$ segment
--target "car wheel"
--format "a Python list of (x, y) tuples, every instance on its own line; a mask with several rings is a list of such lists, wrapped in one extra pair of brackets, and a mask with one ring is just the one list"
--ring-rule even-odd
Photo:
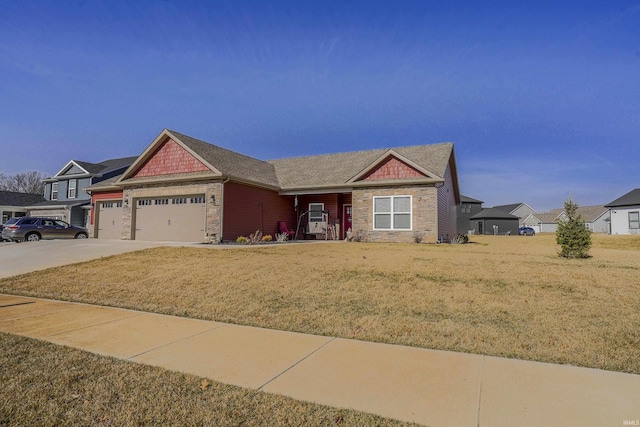
[(40, 239), (40, 235), (36, 233), (30, 233), (25, 236), (25, 240), (28, 241), (39, 241)]
[(84, 239), (88, 238), (88, 235), (85, 233), (80, 233), (76, 234), (75, 238), (78, 239)]

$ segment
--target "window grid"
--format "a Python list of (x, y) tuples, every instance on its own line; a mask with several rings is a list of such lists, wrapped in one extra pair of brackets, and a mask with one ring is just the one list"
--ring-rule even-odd
[(58, 182), (54, 182), (53, 184), (52, 182), (51, 193), (51, 200), (57, 200), (58, 198), (58, 188), (59, 184)]
[(640, 213), (639, 211), (635, 211), (633, 212), (629, 212), (628, 216), (629, 222), (629, 228), (632, 229), (640, 229)]
[(77, 192), (77, 181), (76, 179), (72, 179), (68, 181), (68, 192), (67, 196), (69, 199), (76, 198)]
[(399, 195), (397, 196), (375, 196), (373, 199), (373, 230), (412, 230), (412, 196), (408, 195)]

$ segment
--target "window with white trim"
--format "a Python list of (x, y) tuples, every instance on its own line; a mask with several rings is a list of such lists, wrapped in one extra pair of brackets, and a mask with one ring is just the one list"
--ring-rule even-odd
[(57, 182), (53, 182), (51, 188), (51, 200), (57, 200), (58, 198), (58, 189), (59, 183)]
[(309, 203), (309, 221), (312, 222), (321, 222), (323, 221), (323, 217), (324, 203)]
[(76, 198), (77, 192), (77, 179), (70, 179), (68, 182), (68, 192), (67, 197), (70, 199)]
[(633, 211), (628, 213), (629, 224), (629, 228), (632, 229), (640, 229), (640, 212), (636, 211)]
[(412, 196), (408, 195), (403, 195), (399, 196), (373, 196), (373, 226), (374, 230), (411, 230), (412, 226)]

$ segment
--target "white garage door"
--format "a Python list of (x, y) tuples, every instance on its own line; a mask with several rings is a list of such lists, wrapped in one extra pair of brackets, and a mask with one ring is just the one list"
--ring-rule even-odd
[(201, 242), (205, 240), (206, 205), (204, 195), (197, 195), (193, 196), (185, 196), (137, 199), (136, 203), (135, 230), (135, 240), (168, 241)]
[(105, 201), (97, 203), (96, 219), (98, 232), (96, 237), (106, 239), (122, 239), (122, 225), (123, 217), (122, 201)]

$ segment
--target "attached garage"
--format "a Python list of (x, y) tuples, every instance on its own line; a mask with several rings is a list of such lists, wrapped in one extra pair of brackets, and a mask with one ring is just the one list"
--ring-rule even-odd
[(206, 211), (205, 194), (198, 195), (167, 197), (141, 198), (135, 200), (135, 240), (160, 241), (201, 242), (206, 240)]
[(122, 218), (123, 212), (122, 205), (122, 201), (103, 201), (96, 203), (96, 217), (97, 237), (105, 239), (122, 239)]

